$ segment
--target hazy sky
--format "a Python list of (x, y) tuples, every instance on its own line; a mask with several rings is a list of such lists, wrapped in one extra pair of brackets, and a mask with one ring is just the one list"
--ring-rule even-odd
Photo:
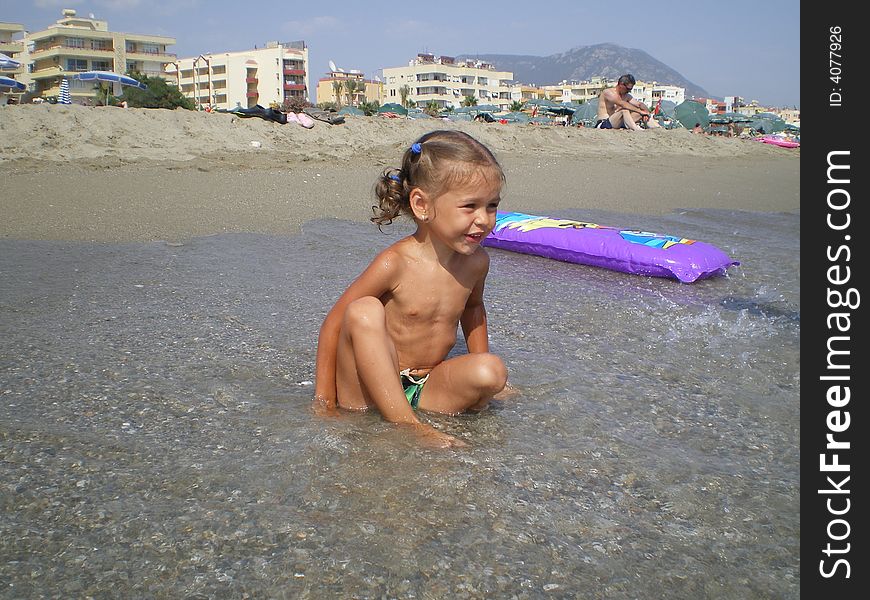
[(725, 3), (661, 0), (624, 0), (614, 3), (568, 0), (553, 2), (519, 1), (439, 0), (425, 2), (332, 0), (327, 2), (253, 2), (242, 0), (2, 0), (0, 21), (22, 23), (27, 30), (40, 31), (60, 18), (62, 8), (75, 8), (79, 14), (109, 21), (109, 30), (172, 36), (178, 43), (169, 50), (183, 58), (204, 53), (244, 50), (273, 41), (305, 41), (309, 47), (311, 87), (328, 69), (329, 59), (345, 70), (360, 69), (370, 79), (385, 67), (404, 65), (419, 52), (447, 55), (499, 53), (546, 56), (580, 46), (608, 42), (643, 50), (715, 96), (736, 95), (771, 106), (800, 106), (800, 4), (798, 0), (735, 0)]

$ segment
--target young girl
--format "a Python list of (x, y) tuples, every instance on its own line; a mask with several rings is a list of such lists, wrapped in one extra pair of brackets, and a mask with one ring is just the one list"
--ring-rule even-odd
[[(465, 445), (459, 440), (419, 421), (414, 409), (450, 414), (482, 409), (506, 385), (507, 371), (501, 359), (488, 352), (487, 319), (482, 295), (490, 259), (480, 243), (493, 229), (505, 175), (491, 152), (478, 141), (459, 131), (433, 131), (423, 136), (404, 153), (401, 169), (387, 169), (375, 185), (379, 204), (372, 219), (379, 227), (404, 214), (416, 222), (416, 231), (382, 251), (341, 296), (326, 317), (320, 331), (317, 354), (315, 401), (319, 407), (363, 410), (375, 406), (388, 421), (412, 427), (428, 441), (442, 447)], [(456, 341), (458, 323), (462, 327), (469, 353), (445, 360)]]

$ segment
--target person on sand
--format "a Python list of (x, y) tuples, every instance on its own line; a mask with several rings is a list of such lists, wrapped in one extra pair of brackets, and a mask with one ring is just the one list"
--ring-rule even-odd
[(615, 87), (603, 90), (599, 96), (596, 129), (618, 129), (641, 130), (641, 123), (646, 124), (648, 128), (660, 127), (657, 121), (653, 118), (647, 106), (634, 98), (630, 94), (636, 82), (635, 77), (629, 73), (620, 77)]
[(691, 132), (697, 134), (703, 134), (704, 132), (702, 127), (700, 123), (696, 121), (696, 123), (692, 129)]
[[(405, 150), (400, 169), (386, 169), (375, 185), (379, 203), (371, 220), (380, 227), (403, 215), (413, 219), (417, 231), (384, 249), (344, 292), (327, 315), (320, 329), (316, 361), (315, 409), (319, 412), (340, 408), (358, 410), (376, 407), (387, 421), (411, 427), (429, 444), (446, 447), (466, 445), (460, 440), (419, 421), (415, 409), (453, 415), (483, 409), (493, 397), (507, 387), (507, 369), (499, 357), (489, 352), (486, 313), (483, 294), (490, 259), (480, 243), (493, 230), (505, 175), (492, 153), (480, 142), (460, 131), (431, 131)], [(461, 324), (469, 354), (447, 358)]]

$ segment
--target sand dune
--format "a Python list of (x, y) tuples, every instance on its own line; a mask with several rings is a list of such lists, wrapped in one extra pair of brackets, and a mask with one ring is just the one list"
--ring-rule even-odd
[(661, 213), (688, 206), (773, 211), (799, 211), (799, 152), (744, 140), (694, 135), (685, 130), (614, 131), (530, 125), (354, 117), (337, 126), (318, 121), (312, 129), (223, 113), (49, 105), (25, 105), (0, 108), (0, 160), (7, 182), (0, 236), (30, 239), (136, 240), (174, 239), (225, 231), (291, 233), (311, 218), (334, 217), (365, 220), (370, 213), (372, 184), (381, 169), (396, 164), (405, 148), (426, 131), (438, 128), (460, 128), (487, 144), (502, 162), (507, 173), (506, 206), (516, 210), (539, 211), (589, 207), (628, 212)]

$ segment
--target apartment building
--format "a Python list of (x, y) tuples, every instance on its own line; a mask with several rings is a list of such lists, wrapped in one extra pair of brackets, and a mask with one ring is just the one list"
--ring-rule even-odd
[[(547, 98), (559, 102), (570, 102), (579, 103), (596, 101), (603, 90), (616, 85), (617, 79), (601, 77), (594, 77), (590, 79), (578, 82), (570, 82), (564, 81), (556, 85), (543, 86)], [(660, 100), (667, 100), (679, 104), (685, 100), (685, 88), (653, 82), (646, 82), (637, 80), (631, 93), (632, 97), (651, 107), (655, 106)]]
[(407, 100), (412, 101), (420, 108), (434, 102), (440, 109), (448, 106), (459, 107), (466, 96), (472, 96), (477, 99), (478, 104), (491, 104), (507, 110), (511, 102), (511, 85), (513, 78), (513, 72), (498, 71), (490, 64), (476, 60), (458, 60), (452, 57), (427, 54), (418, 54), (406, 67), (383, 68), (385, 101), (402, 103), (402, 89), (407, 86)]
[(558, 84), (541, 86), (545, 92), (545, 97), (556, 102), (569, 103), (567, 102), (582, 103), (592, 100), (596, 100), (600, 94), (605, 88), (616, 86), (616, 80), (602, 77), (594, 77), (589, 80), (579, 81), (564, 81)]
[[(365, 79), (363, 72), (358, 70), (343, 71), (339, 70), (333, 70), (318, 80), (316, 91), (316, 99), (318, 103), (330, 102), (342, 105), (358, 106), (362, 102), (372, 102), (376, 101), (380, 104), (385, 103), (384, 96), (384, 85), (380, 79), (370, 80)], [(340, 99), (336, 92), (340, 91)], [(352, 83), (348, 86), (348, 82)]]
[[(88, 102), (93, 97), (94, 83), (80, 81), (70, 78), (78, 72), (94, 70), (110, 71), (121, 74), (134, 70), (149, 76), (163, 76), (165, 64), (177, 58), (166, 49), (177, 42), (174, 38), (154, 35), (113, 32), (109, 30), (107, 21), (89, 17), (78, 17), (74, 9), (63, 9), (61, 19), (44, 30), (28, 34), (24, 38), (28, 48), (24, 53), (29, 65), (29, 72), (24, 75), (29, 80), (31, 91), (40, 96), (58, 95), (61, 81), (65, 77), (69, 79), (72, 101)], [(117, 87), (112, 91), (117, 95), (121, 94), (120, 84), (112, 84)]]
[(223, 109), (229, 109), (237, 107), (250, 108), (258, 104), (267, 107), (274, 102), (281, 106), (285, 99), (296, 98), (309, 99), (308, 49), (304, 41), (284, 42), (271, 41), (261, 48), (237, 52), (215, 53), (180, 59), (167, 65), (165, 76), (169, 81), (174, 81), (184, 96), (193, 100), (199, 109), (209, 107)]
[(25, 50), (25, 46), (23, 41), (24, 27), (22, 24), (0, 22), (0, 52), (21, 63), (20, 67), (13, 69), (2, 69), (2, 76), (9, 77), (15, 79), (21, 79), (20, 75), (27, 71), (22, 56)]

